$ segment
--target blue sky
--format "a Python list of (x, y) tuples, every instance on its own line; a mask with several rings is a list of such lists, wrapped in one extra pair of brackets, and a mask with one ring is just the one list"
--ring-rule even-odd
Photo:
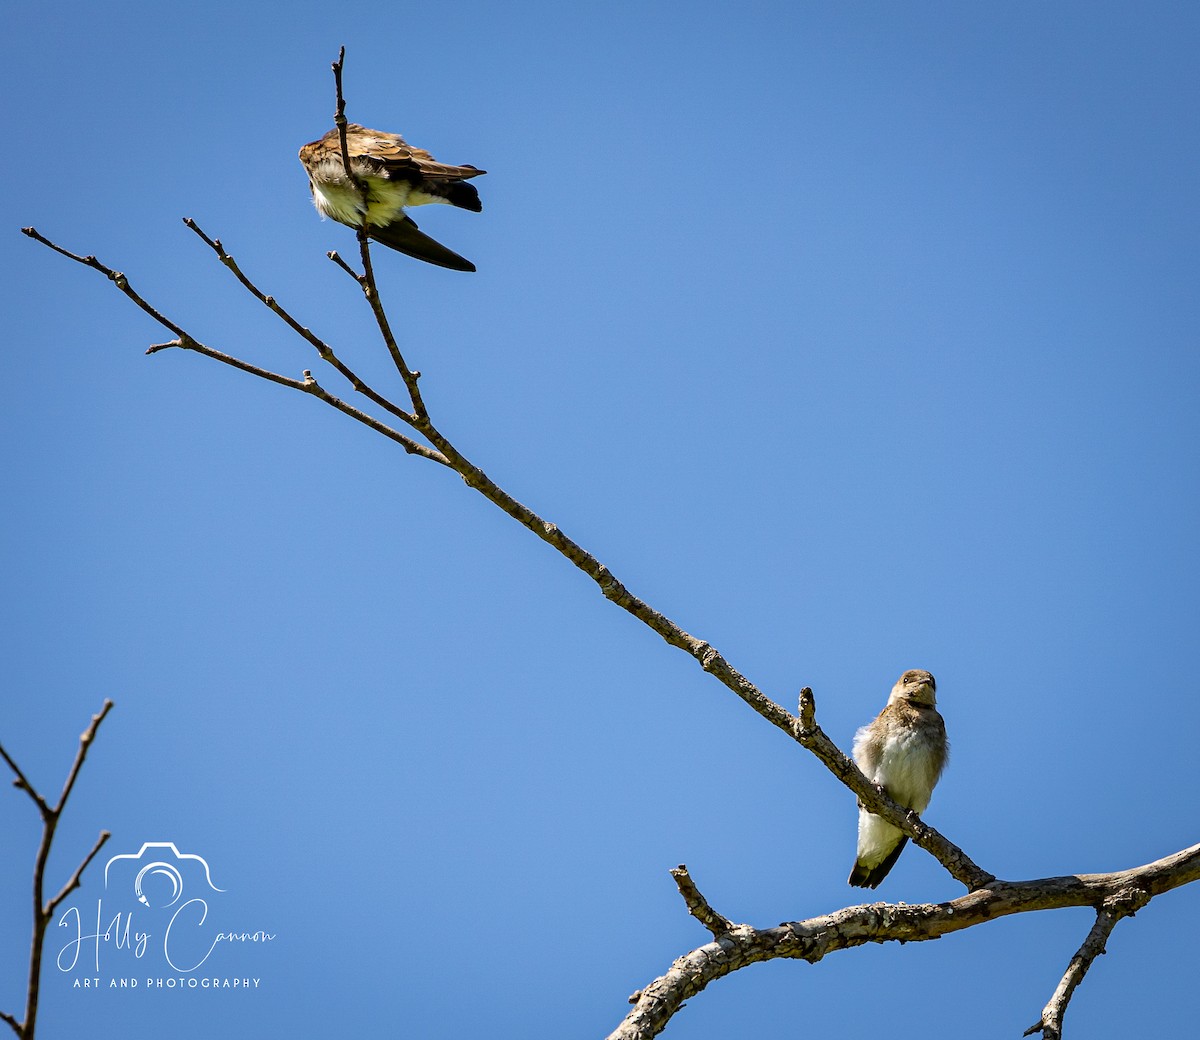
[[(50, 938), (39, 1035), (523, 1037), (605, 1036), (626, 1012), (625, 998), (708, 937), (687, 915), (666, 871), (683, 861), (714, 906), (734, 920), (769, 926), (862, 901), (845, 883), (854, 848), (854, 799), (815, 763), (681, 655), (603, 600), (587, 579), (456, 479), (302, 397), (181, 352), (142, 353), (167, 336), (100, 278), (21, 237), (25, 225), (106, 262), (202, 341), (293, 376), (318, 364), (179, 221), (192, 216), (258, 281), (382, 388), (397, 390), (357, 289), (322, 254), (354, 251), (351, 232), (314, 214), (295, 151), (333, 124), (331, 61), (346, 44), (348, 116), (480, 168), (484, 213), (425, 212), (421, 228), (479, 265), (469, 277), (377, 251), (380, 286), (437, 423), (478, 466), (597, 555), (632, 591), (705, 640), (786, 708), (810, 684), (826, 731), (846, 749), (906, 667), (934, 671), (954, 753), (926, 818), (996, 875), (1013, 879), (1134, 867), (1197, 841), (1196, 699), (1200, 207), (1195, 8), (1172, 4), (457, 4), (424, 18), (412, 6), (217, 3), (186, 12), (145, 3), (6, 12), (10, 150), (0, 240), (5, 302), (2, 741), (46, 792), (57, 790), (89, 714), (116, 700), (60, 828), (49, 873), (60, 884), (103, 827), (114, 835), (101, 860), (162, 840), (207, 859), (217, 886), (210, 925), (277, 935), (270, 944), (214, 952), (213, 976), (261, 978), (256, 991), (157, 990), (165, 909), (140, 907), (94, 865), (69, 904), (94, 915), (97, 900), (153, 934), (144, 957), (106, 947), (99, 978), (141, 978), (139, 990), (84, 990), (53, 962), (69, 929)], [(869, 1035), (1017, 1037), (1039, 1014), (1092, 918), (1080, 909), (1002, 921), (933, 943), (854, 949), (813, 966), (782, 961), (741, 971), (689, 1002), (667, 1037), (818, 1033)], [(1121, 924), (1070, 1007), (1068, 1036), (1115, 1037), (1191, 1024), (1200, 902), (1182, 889)], [(19, 1010), (28, 945), (27, 885), (39, 828), (27, 798), (0, 796), (0, 1009)], [(895, 901), (943, 900), (961, 891), (927, 855), (910, 848), (877, 895)]]

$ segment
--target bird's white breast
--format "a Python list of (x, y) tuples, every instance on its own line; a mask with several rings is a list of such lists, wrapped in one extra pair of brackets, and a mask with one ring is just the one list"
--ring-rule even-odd
[(873, 780), (887, 789), (894, 800), (920, 813), (928, 806), (938, 776), (940, 755), (938, 749), (922, 730), (905, 730), (890, 732), (884, 740)]
[[(309, 171), (315, 206), (321, 214), (352, 227), (360, 226), (364, 209), (361, 193), (346, 177), (340, 158), (323, 160)], [(400, 218), (404, 207), (435, 203), (447, 203), (446, 199), (414, 190), (413, 185), (404, 179), (392, 180), (382, 177), (364, 176), (367, 189), (366, 215), (368, 223), (378, 226), (385, 226)]]
[(311, 182), (314, 204), (320, 213), (348, 226), (356, 227), (360, 224), (363, 205), (358, 192), (347, 186), (318, 181), (312, 178)]

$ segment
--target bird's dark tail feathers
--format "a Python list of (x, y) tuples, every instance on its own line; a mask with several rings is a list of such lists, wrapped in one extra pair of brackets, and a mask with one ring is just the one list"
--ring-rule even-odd
[(417, 259), (449, 269), (467, 272), (477, 271), (474, 264), (421, 232), (410, 218), (406, 216), (385, 226), (369, 226), (368, 231), (369, 237), (391, 248)]
[(894, 866), (907, 842), (907, 836), (901, 838), (899, 842), (883, 861), (873, 868), (868, 869), (857, 860), (847, 881), (850, 886), (873, 889), (877, 888)]
[(445, 191), (445, 198), (453, 206), (474, 212), (481, 212), (482, 208), (478, 191), (473, 184), (463, 181), (458, 181), (447, 185)]

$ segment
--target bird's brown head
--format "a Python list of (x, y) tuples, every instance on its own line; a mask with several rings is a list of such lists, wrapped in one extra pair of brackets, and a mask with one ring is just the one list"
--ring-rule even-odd
[(936, 681), (930, 672), (918, 669), (910, 669), (903, 674), (893, 688), (889, 701), (904, 700), (917, 705), (932, 707), (936, 705)]

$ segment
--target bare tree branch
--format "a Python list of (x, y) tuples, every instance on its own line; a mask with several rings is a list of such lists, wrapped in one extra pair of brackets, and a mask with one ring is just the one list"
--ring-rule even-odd
[(647, 1040), (658, 1035), (682, 1004), (712, 982), (750, 964), (781, 958), (797, 959), (815, 963), (828, 954), (869, 943), (927, 941), (1005, 916), (1039, 910), (1079, 906), (1140, 906), (1158, 894), (1200, 879), (1200, 844), (1138, 868), (1106, 874), (1086, 874), (1012, 883), (999, 881), (946, 903), (912, 905), (879, 903), (845, 908), (834, 913), (766, 929), (738, 926), (676, 960), (668, 971), (638, 992), (635, 1006), (606, 1040)]
[(56, 909), (67, 896), (80, 885), (83, 872), (110, 837), (109, 831), (102, 831), (93, 847), (58, 894), (48, 902), (44, 901), (44, 879), (46, 865), (58, 822), (101, 723), (114, 705), (112, 700), (106, 698), (100, 712), (93, 716), (87, 729), (81, 734), (79, 747), (56, 805), (50, 806), (34, 788), (5, 749), (0, 745), (0, 754), (17, 776), (16, 785), (25, 789), (38, 805), (43, 821), (43, 833), (35, 858), (33, 878), (33, 923), (24, 1021), (20, 1022), (11, 1014), (0, 1011), (0, 1019), (7, 1022), (21, 1040), (34, 1040), (40, 988), (40, 973), (45, 934)]
[(1061, 1040), (1063, 1021), (1067, 1006), (1075, 990), (1082, 981), (1095, 959), (1106, 952), (1106, 942), (1116, 924), (1126, 916), (1133, 916), (1150, 898), (1138, 889), (1130, 889), (1121, 898), (1115, 897), (1106, 901), (1103, 907), (1098, 909), (1096, 919), (1086, 938), (1070, 962), (1063, 976), (1037, 1022), (1023, 1033), (1025, 1037), (1041, 1031), (1045, 1040)]
[(335, 125), (338, 132), (342, 163), (347, 177), (357, 190), (362, 201), (363, 221), (356, 231), (364, 274), (355, 278), (369, 304), (388, 352), (408, 391), (417, 422), (412, 424), (421, 430), (421, 422), (428, 417), (418, 384), (421, 372), (410, 369), (403, 357), (383, 307), (375, 278), (370, 251), (367, 217), (369, 210), (368, 186), (355, 172), (350, 162), (343, 88), (343, 73), (346, 47), (339, 48), (339, 57), (332, 65), (336, 93)]
[(320, 357), (338, 371), (351, 385), (355, 391), (361, 393), (374, 403), (411, 425), (414, 419), (411, 415), (374, 390), (354, 373), (335, 353), (329, 344), (315, 335), (310, 329), (302, 325), (271, 296), (264, 293), (243, 273), (233, 257), (226, 252), (220, 240), (210, 238), (192, 218), (184, 218), (185, 225), (199, 236), (216, 254), (221, 261), (250, 293), (284, 321), (294, 332), (315, 348)]
[[(412, 405), (404, 408), (370, 388), (318, 337), (260, 289), (240, 269), (218, 240), (209, 237), (192, 220), (185, 221), (248, 291), (280, 317), (359, 393), (409, 427), (429, 446), (412, 439), (326, 392), (307, 369), (302, 381), (275, 373), (201, 344), (134, 293), (124, 276), (95, 260), (66, 251), (28, 227), (25, 233), (65, 256), (101, 272), (146, 313), (175, 334), (176, 340), (151, 347), (148, 354), (173, 346), (198, 352), (246, 373), (309, 394), (400, 444), (406, 451), (437, 462), (458, 473), (464, 482), (561, 554), (596, 583), (604, 597), (637, 618), (669, 644), (683, 650), (763, 718), (815, 755), (866, 809), (896, 827), (936, 858), (969, 893), (949, 902), (913, 906), (882, 903), (850, 907), (812, 919), (762, 930), (736, 923), (711, 908), (682, 864), (671, 872), (690, 913), (708, 929), (715, 940), (679, 958), (665, 974), (629, 998), (635, 1006), (609, 1040), (639, 1040), (657, 1035), (684, 1001), (716, 979), (749, 964), (782, 957), (815, 962), (828, 953), (874, 941), (926, 941), (1006, 915), (1085, 904), (1097, 908), (1097, 921), (1072, 961), (1034, 1031), (1058, 1038), (1066, 1005), (1117, 922), (1161, 892), (1200, 879), (1200, 845), (1128, 871), (1015, 882), (997, 880), (944, 837), (873, 784), (817, 725), (812, 689), (801, 690), (798, 717), (790, 714), (735, 668), (709, 642), (696, 638), (632, 593), (603, 564), (563, 532), (498, 486), (434, 425), (418, 387), (420, 372), (407, 366), (379, 297), (369, 247), (370, 231), (365, 218), (357, 233), (363, 272), (359, 274), (335, 251), (327, 255), (360, 286)], [(335, 115), (345, 172), (366, 200), (366, 188), (350, 166), (342, 79), (344, 47), (333, 67), (337, 105)], [(18, 783), (38, 799), (18, 770)]]
[[(988, 882), (992, 877), (952, 843), (921, 821), (918, 815), (892, 801), (860, 772), (817, 725), (810, 711), (807, 724), (770, 699), (708, 643), (695, 637), (632, 593), (588, 551), (496, 484), (456, 448), (428, 417), (416, 387), (417, 373), (410, 371), (400, 358), (401, 373), (413, 398), (414, 414), (390, 404), (389, 411), (405, 420), (433, 446), (431, 450), (325, 391), (308, 371), (302, 381), (272, 372), (207, 346), (148, 305), (130, 287), (127, 279), (92, 257), (81, 257), (55, 244), (31, 227), (25, 233), (65, 256), (107, 275), (126, 295), (167, 328), (177, 332), (179, 339), (150, 347), (149, 354), (174, 346), (197, 352), (243, 372), (309, 394), (400, 444), (407, 452), (437, 461), (456, 471), (467, 484), (552, 547), (592, 578), (607, 599), (636, 617), (671, 645), (682, 649), (765, 719), (815, 754), (871, 811), (899, 828), (943, 864), (951, 875), (970, 890)], [(196, 227), (195, 231), (221, 255), (225, 250)], [(333, 351), (319, 353), (330, 365)], [(370, 299), (370, 283), (364, 290)], [(372, 399), (383, 396), (371, 391)]]

